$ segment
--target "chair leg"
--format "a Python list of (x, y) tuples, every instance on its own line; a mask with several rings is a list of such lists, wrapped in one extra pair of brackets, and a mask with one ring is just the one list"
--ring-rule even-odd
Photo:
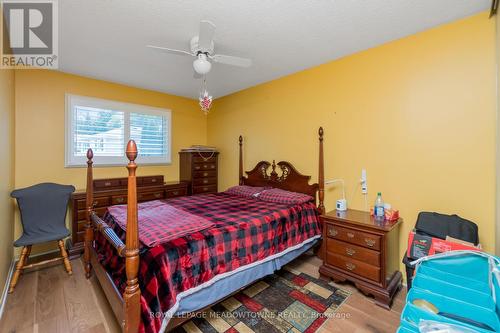
[(16, 268), (11, 280), (9, 288), (9, 293), (12, 293), (17, 284), (22, 271), (24, 266), (27, 259), (28, 251), (29, 253), (31, 247), (24, 246), (22, 249), (20, 257), (16, 265)]
[(69, 261), (67, 252), (65, 248), (63, 240), (59, 240), (58, 243), (59, 248), (62, 256), (65, 268), (68, 274), (72, 275), (72, 267), (70, 261)]
[(27, 247), (27, 251), (23, 265), (24, 266), (26, 266), (28, 262), (29, 257), (31, 253), (32, 247), (32, 245), (28, 245)]

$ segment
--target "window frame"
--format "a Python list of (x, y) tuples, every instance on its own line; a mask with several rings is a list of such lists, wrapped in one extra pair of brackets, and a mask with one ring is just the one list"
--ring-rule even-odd
[(124, 113), (124, 137), (123, 156), (94, 156), (94, 166), (124, 166), (128, 161), (125, 155), (125, 149), (131, 133), (130, 124), (130, 114), (135, 113), (148, 115), (161, 116), (165, 118), (167, 135), (165, 135), (165, 141), (167, 148), (167, 152), (166, 156), (141, 156), (139, 147), (139, 154), (135, 163), (142, 165), (168, 165), (172, 163), (171, 158), (172, 143), (171, 139), (172, 135), (172, 113), (170, 109), (159, 108), (148, 106), (116, 101), (84, 96), (69, 94), (65, 94), (65, 168), (75, 168), (86, 167), (87, 160), (86, 156), (74, 156), (74, 146), (73, 142), (74, 134), (74, 110), (75, 106), (80, 105), (101, 109), (107, 109)]

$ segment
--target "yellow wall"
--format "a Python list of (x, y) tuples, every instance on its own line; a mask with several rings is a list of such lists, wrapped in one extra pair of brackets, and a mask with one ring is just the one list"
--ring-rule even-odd
[(14, 70), (0, 70), (0, 151), (1, 155), (0, 160), (0, 286), (4, 286), (7, 276), (9, 267), (12, 261), (13, 247), (12, 249), (14, 222), (14, 205), (10, 197), (10, 193), (14, 185)]
[[(400, 237), (400, 252), (404, 252), (408, 233), (414, 225), (418, 211), (433, 211), (458, 214), (477, 223), (480, 228), (480, 239), (487, 251), (494, 251), (496, 98), (495, 77), (495, 25), (484, 13), (442, 26), (227, 96), (216, 101), (208, 119), (208, 143), (220, 148), (220, 189), (237, 184), (237, 136), (243, 133), (245, 140), (245, 169), (250, 170), (258, 160), (287, 160), (295, 164), (299, 171), (313, 176), (316, 181), (318, 161), (317, 129), (321, 124), (325, 129), (325, 151), (326, 179), (345, 178), (348, 203), (351, 208), (364, 209), (364, 202), (358, 183), (362, 168), (367, 168), (369, 192), (368, 203), (372, 204), (378, 191), (382, 191), (384, 199), (398, 209), (405, 220)], [(326, 209), (333, 209), (335, 200), (341, 196), (340, 186), (326, 190)]]
[(500, 137), (499, 135), (500, 131), (500, 11), (496, 16), (496, 52), (497, 74), (497, 139), (497, 162), (496, 166), (497, 178), (496, 207), (496, 255), (500, 256), (500, 237), (500, 172), (500, 143), (499, 145)]
[[(69, 93), (169, 109), (172, 109), (172, 164), (167, 166), (139, 166), (137, 175), (150, 175), (163, 174), (167, 181), (178, 180), (179, 174), (178, 152), (181, 148), (195, 144), (206, 144), (206, 117), (200, 110), (195, 100), (129, 87), (121, 85), (53, 71), (41, 70), (17, 70), (16, 75), (15, 93), (16, 113), (16, 140), (15, 159), (16, 163), (15, 186), (19, 188), (42, 182), (52, 182), (75, 185), (78, 189), (85, 188), (86, 168), (64, 168), (65, 146), (65, 94)], [(95, 169), (94, 178), (127, 176), (125, 167), (104, 167)], [(15, 232), (16, 236), (21, 234), (21, 225), (17, 222)]]

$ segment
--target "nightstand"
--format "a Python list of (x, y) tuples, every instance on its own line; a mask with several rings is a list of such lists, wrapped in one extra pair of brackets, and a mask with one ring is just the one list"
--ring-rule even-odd
[(374, 296), (376, 304), (390, 310), (394, 297), (401, 287), (402, 283), (402, 275), (399, 270), (399, 226), (402, 222), (402, 218), (393, 222), (378, 222), (367, 212), (355, 210), (348, 210), (344, 212), (332, 211), (321, 216), (323, 224), (324, 259), (319, 271), (322, 276), (331, 278), (336, 282), (351, 281), (363, 294)]

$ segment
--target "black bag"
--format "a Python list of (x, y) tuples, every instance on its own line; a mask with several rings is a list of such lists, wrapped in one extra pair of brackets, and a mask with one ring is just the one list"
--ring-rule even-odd
[[(476, 224), (468, 220), (462, 218), (457, 215), (448, 215), (432, 212), (420, 212), (418, 216), (415, 228), (415, 232), (418, 234), (444, 239), (448, 236), (478, 245), (479, 241), (478, 228)], [(411, 265), (411, 259), (405, 254), (402, 260), (406, 267), (407, 285), (407, 290), (410, 290), (414, 273), (415, 267)]]
[(418, 216), (415, 229), (418, 234), (422, 234), (437, 238), (444, 239), (448, 236), (478, 245), (479, 244), (478, 229), (476, 224), (468, 220), (462, 218), (457, 215), (447, 215), (434, 212), (421, 212)]

